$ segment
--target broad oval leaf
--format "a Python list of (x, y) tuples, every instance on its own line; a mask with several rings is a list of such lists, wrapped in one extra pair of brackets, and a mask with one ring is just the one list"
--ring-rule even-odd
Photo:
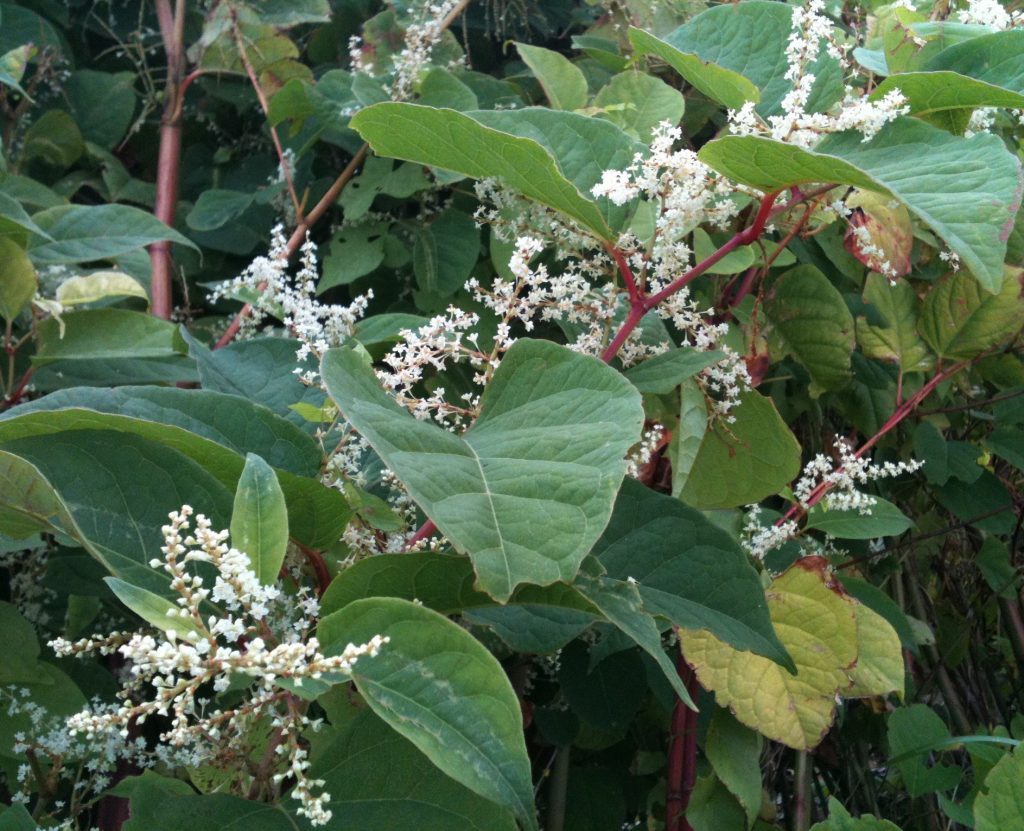
[(652, 55), (666, 62), (690, 84), (709, 98), (737, 111), (748, 101), (759, 102), (761, 93), (756, 85), (741, 74), (711, 61), (701, 59), (696, 53), (683, 51), (643, 30), (631, 26), (628, 35), (637, 55)]
[(725, 357), (723, 352), (715, 351), (701, 351), (685, 348), (677, 348), (648, 359), (625, 371), (625, 376), (641, 393), (666, 394), (670, 393), (683, 382)]
[(148, 295), (145, 288), (134, 278), (122, 272), (116, 271), (100, 271), (85, 275), (74, 276), (64, 281), (57, 289), (56, 298), (62, 305), (68, 307), (91, 303), (114, 297), (136, 297), (148, 301)]
[(121, 387), (113, 390), (84, 387), (64, 389), (0, 414), (0, 441), (63, 433), (68, 431), (109, 430), (134, 434), (170, 447), (195, 461), (227, 487), (234, 488), (243, 469), (246, 452), (257, 452), (279, 471), (278, 477), (288, 505), (290, 532), (303, 543), (317, 548), (335, 543), (350, 515), (342, 493), (324, 486), (317, 479), (320, 455), (314, 441), (291, 423), (255, 403), (238, 396), (203, 390), (149, 387)]
[(361, 110), (352, 120), (351, 126), (360, 133), (378, 155), (388, 156), (451, 170), (476, 178), (496, 177), (523, 194), (570, 216), (604, 240), (614, 241), (615, 237), (595, 203), (583, 195), (561, 171), (552, 156), (537, 142), (485, 126), (470, 116), (449, 109), (437, 109), (404, 103), (383, 102)]
[(199, 250), (192, 242), (144, 210), (126, 205), (108, 204), (104, 205), (72, 205), (50, 208), (34, 215), (33, 219), (50, 239), (34, 239), (29, 249), (29, 256), (37, 266), (105, 260), (159, 241), (171, 241)]
[(1021, 199), (1021, 163), (1007, 151), (1000, 138), (985, 132), (965, 139), (912, 118), (902, 118), (884, 127), (872, 141), (864, 143), (860, 134), (854, 131), (830, 135), (812, 151), (757, 136), (729, 136), (711, 141), (698, 152), (703, 162), (734, 180), (765, 191), (806, 183), (832, 183), (850, 185), (891, 195), (899, 200), (944, 240), (988, 291), (997, 292), (1002, 282), (1006, 240)]
[(376, 598), (357, 601), (322, 619), (317, 633), (327, 655), (340, 653), (348, 643), (365, 643), (378, 634), (391, 638), (376, 657), (359, 659), (352, 668), (353, 680), (375, 713), (429, 757), (441, 770), (474, 792), (510, 809), (528, 829), (536, 829), (530, 763), (526, 750), (519, 702), (500, 664), (474, 637), (444, 616), (410, 602), (391, 598)]
[(276, 582), (287, 550), (288, 542), (288, 520), (285, 498), (273, 469), (260, 456), (248, 453), (235, 493), (230, 529), (232, 546), (248, 555), (252, 569), (261, 583), (268, 585)]
[(817, 746), (832, 723), (836, 707), (836, 696), (851, 685), (848, 673), (857, 660), (857, 629), (855, 604), (827, 572), (827, 561), (820, 557), (804, 557), (773, 581), (768, 591), (769, 610), (778, 635), (797, 666), (795, 675), (767, 659), (734, 649), (708, 633), (682, 629), (680, 633), (684, 654), (703, 686), (713, 690), (720, 705), (729, 707), (740, 721), (772, 739), (799, 750)]
[(115, 577), (108, 577), (103, 580), (118, 599), (142, 619), (159, 629), (180, 635), (192, 632), (201, 637), (205, 636), (202, 630), (191, 617), (182, 617), (177, 614), (181, 607), (162, 596)]
[(876, 504), (872, 506), (869, 513), (861, 513), (858, 509), (836, 510), (828, 510), (819, 504), (812, 508), (807, 517), (806, 528), (820, 530), (833, 537), (844, 539), (871, 539), (898, 535), (913, 527), (913, 523), (897, 506), (882, 498), (876, 497)]
[(715, 423), (705, 433), (680, 497), (688, 504), (698, 509), (729, 508), (753, 503), (778, 492), (798, 475), (800, 468), (800, 446), (771, 401), (754, 390), (741, 395), (739, 404), (734, 411), (735, 421), (730, 424)]
[(464, 831), (517, 831), (513, 815), (495, 803), (481, 797), (443, 773), (409, 741), (365, 708), (345, 727), (344, 731), (321, 749), (309, 773), (312, 778), (323, 779), (330, 797), (327, 807), (351, 828), (386, 828), (392, 831), (451, 831), (454, 827)]
[(841, 294), (818, 269), (810, 265), (800, 265), (786, 272), (772, 285), (765, 307), (766, 314), (783, 340), (786, 351), (792, 354), (808, 371), (812, 380), (812, 395), (845, 386), (850, 378), (851, 354), (854, 348), (854, 320)]
[(669, 618), (675, 625), (689, 629), (706, 629), (734, 647), (762, 655), (782, 665), (794, 666), (773, 629), (761, 581), (745, 554), (728, 533), (707, 520), (703, 514), (670, 497), (656, 492), (629, 478), (620, 491), (611, 520), (592, 552), (608, 571), (608, 575), (619, 580), (636, 579), (646, 610)]
[(984, 791), (978, 795), (974, 803), (975, 831), (1006, 831), (1020, 827), (1022, 812), (1024, 805), (1024, 752), (1019, 747), (998, 762), (987, 775), (984, 782)]
[(372, 371), (353, 350), (334, 349), (325, 354), (321, 370), (327, 389), (349, 422), (364, 436), (445, 536), (472, 558), (482, 589), (503, 602), (521, 582), (544, 584), (571, 580), (610, 517), (614, 497), (625, 472), (624, 456), (637, 437), (644, 417), (639, 395), (621, 375), (598, 360), (546, 341), (519, 340), (506, 354), (482, 400), (480, 418), (461, 438), (412, 416), (384, 392)]
[[(761, 0), (747, 0), (743, 3), (725, 4), (712, 7), (698, 14), (665, 37), (665, 41), (682, 52), (694, 54), (702, 60), (740, 74), (751, 81), (760, 91), (758, 111), (765, 115), (781, 112), (781, 101), (792, 85), (785, 77), (787, 66), (785, 51), (792, 29), (792, 6)], [(842, 72), (838, 62), (823, 49), (808, 69), (815, 79), (807, 105), (808, 112), (825, 111), (843, 96)]]
[(587, 81), (582, 71), (566, 57), (557, 52), (548, 49), (517, 42), (516, 47), (520, 56), (540, 83), (552, 107), (561, 110), (574, 110), (583, 108), (586, 104), (588, 93)]

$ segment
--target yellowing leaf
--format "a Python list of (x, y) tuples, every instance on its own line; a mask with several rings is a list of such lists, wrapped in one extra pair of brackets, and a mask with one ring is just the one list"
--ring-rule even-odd
[(849, 671), (856, 661), (858, 641), (856, 605), (827, 571), (827, 561), (820, 557), (807, 557), (799, 560), (773, 582), (767, 593), (770, 615), (778, 635), (797, 666), (797, 675), (792, 675), (776, 663), (748, 652), (738, 651), (704, 631), (680, 630), (683, 651), (702, 685), (714, 691), (719, 704), (728, 707), (740, 721), (770, 738), (799, 750), (818, 745), (834, 719), (837, 695), (850, 685)]
[(856, 603), (858, 653), (856, 666), (848, 673), (854, 685), (842, 693), (846, 697), (857, 698), (885, 695), (893, 691), (903, 699), (905, 674), (900, 641), (896, 631), (884, 618), (861, 603)]
[(72, 277), (62, 283), (57, 290), (56, 299), (64, 306), (81, 305), (112, 297), (137, 297), (148, 300), (145, 288), (136, 280), (123, 272), (113, 271), (98, 271), (88, 275)]
[[(903, 276), (911, 271), (911, 251), (913, 244), (913, 229), (910, 213), (904, 205), (886, 195), (864, 190), (857, 190), (846, 201), (847, 206), (855, 210), (850, 219), (850, 226), (844, 241), (848, 251), (871, 270), (895, 276)], [(866, 229), (867, 241), (862, 241), (854, 229), (859, 227)]]

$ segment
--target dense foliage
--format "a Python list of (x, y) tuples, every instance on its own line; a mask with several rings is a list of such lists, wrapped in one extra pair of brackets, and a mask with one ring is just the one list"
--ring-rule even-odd
[(1024, 622), (1020, 597), (1024, 484), (1024, 225), (1020, 139), (1024, 129), (1024, 14), (999, 0), (734, 2), (695, 0), (206, 0), (0, 2), (0, 304), (6, 360), (0, 368), (0, 624), (0, 831), (42, 828), (160, 831), (343, 829), (618, 831), (1024, 829)]

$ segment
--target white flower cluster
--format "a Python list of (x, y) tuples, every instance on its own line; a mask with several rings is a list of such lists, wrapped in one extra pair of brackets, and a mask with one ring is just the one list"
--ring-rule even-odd
[(967, 0), (966, 8), (958, 11), (957, 17), (960, 22), (984, 25), (999, 31), (1009, 29), (1017, 22), (1000, 0)]
[[(441, 2), (426, 2), (419, 5), (413, 4), (411, 21), (405, 26), (402, 50), (392, 58), (390, 70), (391, 80), (386, 87), (393, 101), (403, 101), (411, 98), (416, 82), (429, 64), (434, 47), (440, 42), (446, 27), (447, 18), (459, 5), (458, 0), (441, 0)], [(368, 51), (361, 37), (354, 35), (349, 39), (348, 48), (352, 72), (374, 75), (380, 69), (368, 57)]]
[[(362, 645), (348, 644), (339, 656), (324, 656), (316, 638), (310, 635), (319, 605), (302, 590), (288, 598), (278, 586), (261, 584), (246, 554), (228, 546), (228, 531), (214, 531), (207, 517), (196, 515), (194, 531), (189, 535), (192, 508), (185, 506), (169, 515), (170, 523), (164, 527), (163, 559), (154, 559), (150, 566), (163, 568), (171, 577), (171, 588), (180, 596), (167, 613), (169, 620), (159, 634), (139, 633), (71, 642), (58, 638), (49, 644), (60, 656), (116, 651), (129, 662), (131, 678), (120, 694), (123, 703), (112, 709), (93, 707), (71, 717), (67, 723), (71, 735), (83, 734), (88, 738), (113, 732), (127, 738), (130, 726), (154, 716), (170, 717), (172, 726), (159, 737), (171, 747), (193, 747), (201, 758), (214, 757), (220, 744), (245, 733), (257, 719), (269, 719), (278, 736), (277, 754), (288, 755), (288, 768), (296, 780), (295, 795), (303, 802), (299, 810), (314, 824), (326, 824), (331, 814), (322, 807), (329, 796), (311, 793), (323, 783), (308, 781), (304, 772), (308, 764), (298, 738), (305, 728), (315, 728), (286, 686), (301, 686), (306, 679), (346, 681), (355, 662), (365, 656), (374, 657), (389, 639), (378, 635)], [(203, 688), (223, 692), (240, 676), (254, 679), (249, 695), (240, 706), (222, 710), (201, 696)], [(197, 571), (211, 565), (215, 573), (211, 589)], [(222, 606), (219, 614), (210, 613), (212, 602)]]
[[(294, 279), (289, 276), (287, 246), (283, 226), (277, 225), (273, 230), (269, 255), (255, 258), (239, 276), (219, 286), (210, 299), (215, 301), (224, 296), (237, 294), (251, 300), (252, 313), (243, 323), (239, 336), (252, 335), (267, 318), (278, 318), (293, 336), (302, 342), (296, 357), (301, 365), (312, 355), (319, 358), (326, 349), (340, 345), (351, 336), (355, 323), (365, 314), (369, 301), (373, 298), (372, 290), (358, 297), (348, 306), (321, 303), (316, 298), (317, 270), (316, 245), (308, 239), (301, 248), (301, 266)], [(316, 383), (316, 370), (297, 371), (306, 383)]]
[(825, 42), (828, 53), (839, 61), (845, 60), (835, 43), (832, 24), (824, 14), (824, 0), (808, 0), (805, 6), (794, 6), (792, 10), (792, 28), (786, 52), (788, 65), (785, 77), (793, 86), (781, 101), (782, 114), (769, 116), (766, 124), (761, 121), (752, 102), (747, 102), (740, 110), (729, 110), (729, 127), (736, 135), (767, 135), (774, 139), (811, 149), (825, 134), (850, 130), (862, 132), (864, 142), (870, 141), (884, 125), (909, 111), (905, 97), (895, 88), (878, 101), (870, 101), (855, 95), (848, 87), (846, 96), (837, 110), (830, 113), (811, 113), (807, 110), (816, 77), (809, 69), (819, 55), (821, 44)]
[(856, 240), (861, 256), (874, 258), (872, 265), (873, 269), (877, 271), (887, 278), (891, 285), (895, 285), (899, 273), (886, 256), (885, 252), (873, 242), (869, 229), (863, 225), (850, 224), (849, 227)]
[(921, 459), (908, 462), (887, 462), (877, 465), (857, 456), (848, 442), (839, 439), (835, 444), (839, 457), (838, 463), (827, 455), (818, 453), (805, 467), (794, 489), (794, 495), (803, 508), (808, 509), (817, 501), (817, 497), (824, 493), (821, 503), (827, 510), (856, 510), (862, 514), (869, 514), (877, 499), (859, 490), (858, 487), (874, 480), (894, 477), (920, 469), (925, 464)]
[(778, 548), (799, 534), (799, 527), (795, 521), (788, 520), (779, 524), (763, 525), (760, 520), (761, 514), (761, 507), (755, 503), (745, 507), (745, 519), (741, 535), (741, 544), (750, 556), (758, 560), (763, 560), (768, 553)]
[(641, 475), (644, 469), (651, 461), (657, 451), (664, 444), (665, 428), (659, 424), (654, 424), (651, 428), (645, 431), (640, 442), (628, 457), (626, 475), (636, 479)]

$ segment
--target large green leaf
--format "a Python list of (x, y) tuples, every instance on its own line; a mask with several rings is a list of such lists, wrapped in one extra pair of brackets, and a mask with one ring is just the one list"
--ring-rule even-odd
[(882, 316), (883, 321), (871, 322), (865, 317), (858, 317), (856, 324), (857, 341), (867, 357), (896, 364), (903, 372), (926, 371), (934, 365), (934, 357), (917, 330), (920, 302), (912, 286), (904, 280), (892, 286), (882, 274), (870, 273), (864, 283), (863, 300)]
[(1020, 828), (1024, 811), (1024, 752), (1019, 747), (998, 762), (987, 775), (984, 782), (984, 792), (978, 795), (974, 803), (975, 831), (1008, 831)]
[(1016, 29), (980, 35), (951, 45), (934, 55), (924, 68), (930, 71), (951, 71), (1018, 93), (1024, 93), (1024, 30)]
[(792, 354), (808, 370), (813, 383), (811, 393), (842, 388), (850, 378), (851, 354), (854, 348), (854, 321), (842, 296), (825, 275), (812, 265), (800, 265), (786, 272), (772, 285), (765, 308), (766, 314), (783, 340), (786, 351)]
[(870, 100), (878, 100), (896, 88), (908, 99), (910, 114), (930, 120), (942, 116), (948, 117), (950, 111), (970, 111), (979, 107), (1024, 108), (1024, 94), (1010, 90), (951, 71), (904, 73), (887, 78), (870, 96)]
[(36, 272), (22, 247), (9, 237), (0, 236), (0, 316), (6, 321), (13, 321), (30, 302), (35, 294), (38, 284)]
[[(593, 118), (577, 113), (561, 112), (535, 107), (512, 110), (479, 111), (469, 114), (485, 126), (537, 142), (553, 157), (559, 169), (582, 194), (589, 196), (594, 185), (601, 181), (605, 170), (627, 168), (638, 153), (646, 153), (646, 144), (634, 140), (609, 120)], [(622, 228), (632, 214), (632, 204), (616, 205), (604, 197), (594, 200), (608, 225), (614, 230)]]
[(653, 658), (679, 698), (692, 709), (696, 707), (672, 660), (668, 657), (661, 643), (660, 630), (651, 614), (644, 607), (644, 602), (637, 586), (627, 581), (621, 581), (601, 576), (581, 575), (579, 575), (575, 584), (586, 597), (595, 604), (613, 625)]
[(864, 815), (858, 818), (853, 818), (834, 797), (830, 797), (828, 805), (828, 820), (813, 825), (810, 831), (900, 831), (899, 827), (888, 821), (876, 818), (872, 815)]
[(28, 254), (37, 266), (84, 262), (109, 259), (155, 242), (167, 240), (198, 250), (192, 242), (154, 217), (151, 213), (126, 205), (107, 204), (103, 205), (72, 205), (50, 208), (34, 215), (33, 219), (51, 239), (35, 239), (30, 246)]
[(34, 532), (40, 530), (64, 534), (76, 539), (82, 538), (69, 509), (61, 500), (40, 470), (26, 460), (5, 451), (0, 451), (0, 532), (13, 539), (24, 539)]
[[(4, 491), (5, 512), (19, 512), (26, 517), (37, 515), (44, 529), (55, 520), (63, 526), (70, 516), (75, 527), (63, 529), (86, 547), (114, 575), (134, 585), (160, 593), (167, 592), (167, 575), (147, 565), (163, 544), (162, 526), (166, 525), (168, 512), (188, 504), (210, 517), (215, 528), (228, 527), (232, 494), (200, 465), (175, 450), (135, 435), (99, 430), (61, 432), (54, 435), (37, 435), (3, 442), (0, 449), (20, 457), (34, 466), (37, 474), (22, 466), (14, 472), (34, 485), (32, 492)], [(44, 494), (46, 482), (55, 496)]]
[(680, 92), (654, 76), (634, 70), (617, 74), (594, 97), (594, 106), (603, 110), (598, 114), (615, 124), (632, 136), (645, 140), (650, 138), (654, 129), (664, 122), (675, 125), (682, 119), (685, 108), (685, 99)]
[(481, 417), (462, 438), (410, 415), (383, 391), (371, 369), (351, 350), (331, 350), (325, 355), (321, 369), (328, 391), (348, 420), (370, 443), (444, 535), (473, 559), (481, 588), (503, 602), (521, 582), (543, 584), (571, 580), (606, 524), (625, 469), (624, 456), (638, 436), (643, 417), (639, 395), (619, 373), (598, 361), (548, 341), (519, 340), (507, 353), (481, 401)]
[(985, 293), (964, 274), (950, 275), (931, 289), (925, 298), (919, 328), (924, 339), (940, 357), (953, 360), (973, 358), (989, 348), (1008, 341), (1024, 324), (1024, 299), (1021, 295), (1022, 270), (1009, 268), (1000, 292), (993, 294)]
[(800, 470), (800, 446), (771, 401), (753, 390), (741, 396), (740, 402), (733, 412), (736, 420), (730, 424), (715, 423), (705, 434), (681, 495), (687, 504), (700, 509), (729, 508), (753, 503), (778, 492), (795, 478)]
[(855, 509), (839, 510), (827, 510), (819, 504), (808, 513), (806, 528), (820, 530), (831, 536), (843, 539), (872, 539), (890, 536), (897, 536), (913, 526), (913, 522), (892, 503), (879, 497), (868, 515)]
[(703, 514), (670, 497), (656, 492), (628, 478), (620, 491), (611, 520), (593, 551), (611, 576), (619, 580), (636, 579), (646, 610), (669, 618), (675, 625), (689, 629), (706, 629), (734, 647), (762, 655), (786, 666), (792, 663), (774, 632), (759, 576), (744, 553), (729, 534), (706, 519)]
[(60, 391), (12, 409), (0, 417), (0, 442), (30, 436), (45, 436), (71, 431), (102, 430), (133, 434), (172, 448), (193, 460), (228, 488), (234, 489), (243, 469), (245, 453), (255, 452), (278, 470), (278, 477), (287, 502), (291, 534), (303, 543), (315, 547), (325, 547), (337, 541), (351, 513), (341, 493), (318, 482), (320, 454), (315, 442), (295, 426), (262, 407), (240, 397), (204, 390), (149, 387), (123, 387), (113, 390), (93, 388), (74, 388)]
[(997, 136), (985, 132), (965, 139), (912, 118), (902, 118), (884, 127), (872, 141), (863, 143), (861, 135), (854, 131), (830, 135), (812, 151), (757, 136), (729, 136), (707, 143), (698, 154), (705, 163), (734, 180), (767, 191), (798, 184), (831, 183), (850, 185), (894, 196), (944, 240), (988, 291), (997, 292), (1002, 282), (1007, 233), (1021, 201), (1021, 165)]
[(747, 101), (759, 102), (761, 93), (756, 85), (740, 73), (701, 58), (693, 52), (685, 52), (645, 31), (631, 27), (627, 33), (637, 55), (652, 55), (666, 62), (695, 88), (711, 99), (738, 111)]
[(262, 584), (275, 584), (287, 550), (289, 533), (287, 512), (284, 495), (273, 469), (258, 455), (250, 453), (247, 457), (235, 493), (230, 529), (232, 546), (248, 555), (253, 570)]
[(350, 123), (378, 154), (451, 170), (476, 178), (496, 177), (512, 188), (575, 219), (602, 239), (613, 241), (615, 237), (596, 204), (588, 199), (560, 169), (552, 155), (538, 142), (485, 126), (473, 118), (453, 110), (428, 108), (412, 104), (385, 102), (361, 110)]
[(548, 49), (517, 42), (516, 47), (520, 56), (540, 83), (552, 107), (561, 110), (574, 110), (583, 108), (587, 103), (588, 91), (586, 78), (581, 70), (567, 58), (559, 53)]
[[(781, 112), (781, 101), (792, 85), (785, 77), (787, 67), (786, 46), (792, 30), (792, 9), (789, 5), (759, 0), (748, 0), (742, 3), (723, 4), (702, 12), (665, 37), (665, 41), (682, 52), (694, 54), (702, 60), (737, 73), (750, 80), (760, 91), (759, 113), (769, 115)], [(843, 91), (842, 72), (838, 62), (823, 50), (808, 71), (816, 78), (808, 103), (808, 111), (815, 112), (825, 110), (841, 98)]]
[(150, 358), (183, 358), (184, 349), (175, 325), (148, 314), (122, 309), (93, 309), (64, 314), (61, 321), (51, 317), (39, 325), (37, 350), (32, 361), (38, 366), (57, 361), (63, 362)]
[(309, 776), (326, 781), (323, 789), (331, 795), (327, 806), (348, 828), (383, 828), (400, 831), (515, 831), (516, 825), (512, 814), (492, 802), (477, 795), (440, 771), (409, 741), (368, 710), (363, 710), (348, 724), (343, 732), (320, 750)]
[(536, 829), (530, 764), (525, 745), (520, 704), (500, 664), (472, 635), (442, 615), (410, 602), (389, 597), (357, 601), (322, 619), (317, 633), (326, 653), (339, 654), (348, 643), (364, 643), (378, 634), (391, 638), (376, 657), (359, 659), (351, 671), (357, 687), (376, 714), (428, 756), (441, 770), (476, 793), (510, 809), (527, 829)]

